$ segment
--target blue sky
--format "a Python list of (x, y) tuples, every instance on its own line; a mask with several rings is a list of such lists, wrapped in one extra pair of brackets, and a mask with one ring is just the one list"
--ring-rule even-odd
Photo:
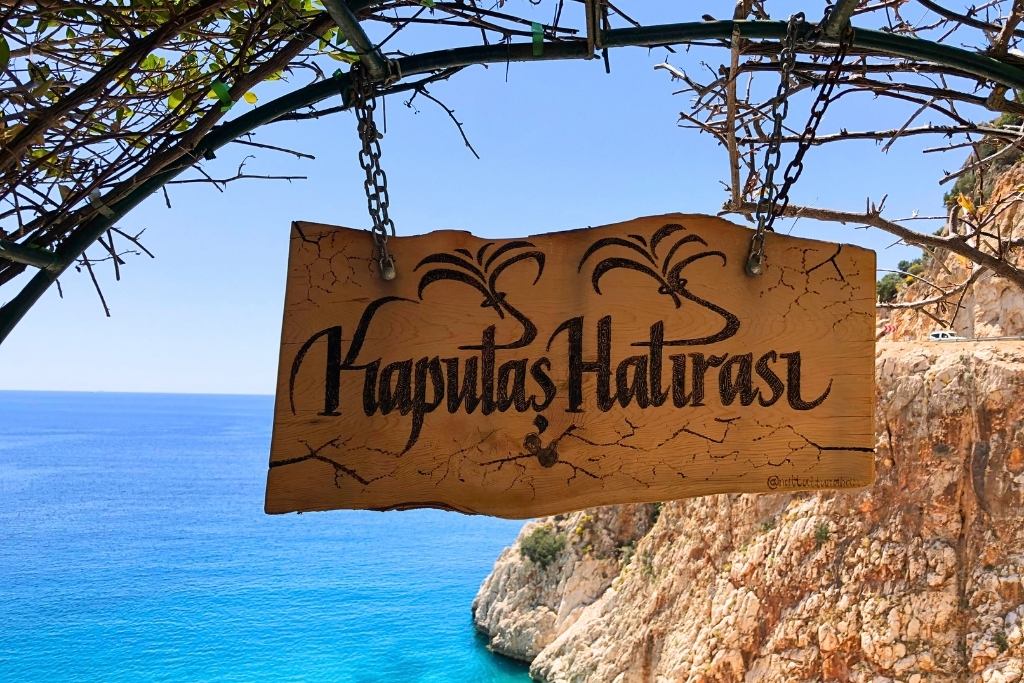
[[(118, 284), (105, 272), (104, 289), (113, 317), (105, 318), (87, 275), (70, 272), (62, 280), (64, 300), (52, 289), (0, 348), (0, 389), (230, 393), (272, 393), (275, 381), (290, 221), (305, 220), (357, 227), (368, 226), (353, 115), (345, 113), (316, 121), (276, 123), (258, 132), (255, 140), (316, 154), (315, 162), (231, 144), (207, 170), (231, 175), (241, 158), (256, 150), (248, 172), (309, 176), (297, 182), (245, 181), (231, 184), (224, 194), (207, 185), (171, 186), (171, 210), (155, 195), (119, 225), (130, 232), (145, 228), (146, 244), (158, 258), (131, 258)], [(416, 234), (442, 228), (466, 229), (482, 236), (511, 236), (594, 225), (667, 212), (716, 213), (725, 199), (726, 156), (711, 138), (676, 126), (679, 111), (687, 109), (686, 95), (672, 95), (679, 86), (653, 67), (664, 60), (695, 71), (703, 59), (716, 68), (728, 53), (709, 49), (667, 56), (664, 50), (623, 49), (612, 52), (612, 74), (606, 75), (600, 60), (509, 65), (472, 68), (431, 89), (457, 112), (482, 159), (474, 159), (443, 112), (425, 99), (407, 109), (404, 94), (389, 98), (382, 160), (390, 181), (392, 212), (399, 234)], [(920, 149), (942, 142), (922, 137), (899, 142), (885, 155), (874, 142), (845, 142), (809, 151), (803, 177), (792, 193), (793, 203), (862, 211), (867, 198), (888, 194), (887, 217), (942, 214), (942, 172), (957, 167), (963, 156), (921, 155)], [(781, 232), (859, 244), (877, 250), (882, 269), (920, 252), (896, 246), (885, 233), (803, 221), (780, 221)], [(910, 111), (863, 96), (838, 102), (826, 116), (822, 131), (899, 127)], [(809, 102), (798, 97), (791, 108), (789, 125), (803, 126)], [(656, 12), (645, 21), (694, 19)], [(274, 84), (256, 92), (266, 102), (281, 87)], [(731, 1), (708, 10), (727, 17)], [(473, 37), (456, 33), (455, 44), (466, 44)], [(925, 115), (916, 123), (940, 122), (935, 115)], [(817, 18), (821, 9), (808, 9), (809, 18)], [(414, 40), (402, 48), (425, 48)], [(762, 82), (774, 89), (774, 75)], [(793, 3), (817, 8), (822, 3)]]

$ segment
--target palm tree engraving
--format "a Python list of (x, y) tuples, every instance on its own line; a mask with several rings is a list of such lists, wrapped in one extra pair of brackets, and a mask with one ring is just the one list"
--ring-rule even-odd
[[(686, 232), (686, 228), (678, 224), (667, 224), (656, 231), (649, 241), (642, 235), (630, 234), (625, 237), (613, 236), (597, 240), (585, 251), (579, 263), (578, 272), (582, 272), (584, 265), (591, 256), (614, 248), (627, 250), (633, 254), (606, 256), (594, 266), (590, 280), (596, 293), (601, 294), (600, 281), (608, 273), (618, 269), (626, 269), (639, 272), (651, 278), (658, 286), (657, 293), (670, 297), (676, 309), (680, 309), (685, 299), (720, 316), (723, 320), (723, 327), (716, 333), (698, 338), (666, 340), (664, 345), (696, 345), (712, 343), (731, 337), (739, 330), (740, 320), (729, 311), (692, 293), (687, 279), (683, 277), (683, 271), (693, 263), (705, 258), (719, 258), (724, 266), (728, 262), (723, 252), (715, 250), (704, 250), (681, 258), (680, 250), (689, 245), (709, 246), (703, 238), (695, 234), (679, 234)], [(657, 252), (662, 243), (671, 244), (662, 258)]]
[[(450, 253), (435, 253), (424, 258), (415, 266), (414, 271), (426, 266), (434, 266), (425, 271), (418, 285), (418, 296), (422, 301), (424, 292), (431, 284), (447, 280), (463, 283), (477, 290), (483, 297), (480, 307), (492, 308), (500, 319), (511, 318), (520, 323), (523, 329), (518, 340), (494, 346), (498, 349), (512, 349), (526, 347), (535, 339), (537, 332), (535, 324), (507, 300), (507, 292), (498, 289), (498, 282), (503, 272), (511, 266), (522, 261), (533, 261), (537, 267), (537, 272), (532, 284), (536, 284), (544, 273), (545, 255), (530, 242), (522, 240), (513, 240), (500, 245), (488, 255), (495, 242), (488, 242), (481, 246), (474, 255), (467, 249), (459, 248)], [(481, 345), (465, 345), (459, 349), (480, 349)]]

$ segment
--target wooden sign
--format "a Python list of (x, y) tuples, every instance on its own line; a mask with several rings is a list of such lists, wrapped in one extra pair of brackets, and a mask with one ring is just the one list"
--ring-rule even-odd
[(544, 515), (604, 504), (664, 500), (722, 492), (757, 492), (864, 487), (873, 481), (875, 254), (860, 248), (769, 234), (765, 274), (753, 278), (743, 272), (752, 232), (706, 215), (669, 215), (580, 230), (495, 241), (452, 230), (390, 240), (399, 277), (385, 282), (378, 273), (369, 232), (307, 223), (293, 224), (266, 506), (267, 513), (345, 508), (392, 509), (431, 507), (516, 518)]

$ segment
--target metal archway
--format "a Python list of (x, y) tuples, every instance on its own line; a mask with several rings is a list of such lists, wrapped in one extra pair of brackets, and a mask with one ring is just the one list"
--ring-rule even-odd
[[(404, 78), (477, 64), (594, 58), (596, 46), (605, 49), (627, 47), (653, 47), (731, 39), (734, 35), (749, 40), (780, 40), (786, 35), (787, 22), (758, 20), (722, 20), (679, 23), (604, 30), (595, 29), (587, 38), (476, 46), (438, 50), (384, 62), (359, 25), (354, 13), (374, 4), (372, 0), (356, 0), (349, 4), (341, 0), (324, 0), (330, 14), (362, 52), (369, 72), (379, 81), (388, 83), (381, 95), (402, 91)], [(160, 173), (130, 190), (122, 199), (105, 208), (102, 214), (90, 219), (53, 250), (31, 247), (0, 239), (0, 257), (39, 269), (15, 297), (0, 308), (0, 345), (39, 298), (101, 235), (140, 203), (192, 165), (183, 164)], [(943, 65), (965, 76), (986, 80), (1013, 89), (1024, 89), (1024, 68), (1015, 63), (955, 47), (880, 31), (855, 28), (848, 54), (901, 57), (924, 64)], [(348, 91), (351, 79), (348, 73), (336, 73), (333, 78), (308, 85), (260, 106), (212, 130), (194, 147), (193, 158), (210, 157), (225, 144), (285, 115)], [(838, 0), (819, 43), (834, 43), (840, 29), (845, 26), (857, 0)], [(389, 73), (386, 63), (395, 70)]]

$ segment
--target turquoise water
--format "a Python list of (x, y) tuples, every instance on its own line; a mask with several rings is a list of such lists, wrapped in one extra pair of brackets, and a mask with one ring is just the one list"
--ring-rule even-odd
[(523, 666), (489, 653), (472, 629), (470, 601), (501, 548), (512, 541), (521, 523), (432, 511), (389, 513), (343, 512), (265, 517), (262, 506), (272, 401), (269, 397), (250, 397), (0, 392), (0, 681), (461, 681), (509, 683), (529, 680)]

